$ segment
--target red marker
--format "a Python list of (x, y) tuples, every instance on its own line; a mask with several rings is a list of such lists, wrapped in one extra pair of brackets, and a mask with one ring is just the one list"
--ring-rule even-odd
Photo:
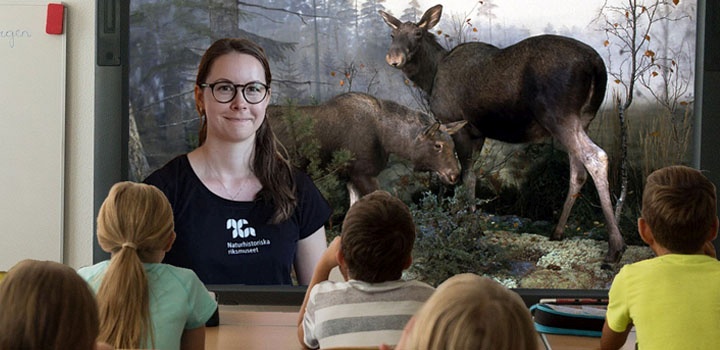
[(46, 29), (46, 34), (56, 34), (58, 35), (63, 34), (64, 10), (65, 8), (63, 4), (57, 3), (50, 3), (47, 8)]

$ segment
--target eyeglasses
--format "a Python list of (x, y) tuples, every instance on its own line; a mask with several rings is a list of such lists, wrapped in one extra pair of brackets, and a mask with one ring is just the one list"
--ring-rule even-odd
[(220, 103), (228, 103), (235, 98), (239, 89), (241, 89), (243, 96), (248, 103), (253, 104), (257, 104), (264, 100), (268, 92), (268, 86), (262, 83), (257, 81), (244, 84), (234, 84), (228, 81), (221, 81), (210, 84), (204, 83), (197, 84), (202, 88), (209, 87), (215, 100)]

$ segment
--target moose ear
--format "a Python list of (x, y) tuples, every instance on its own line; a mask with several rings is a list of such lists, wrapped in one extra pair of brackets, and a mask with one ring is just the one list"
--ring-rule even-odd
[(434, 27), (439, 22), (442, 12), (442, 5), (438, 4), (438, 5), (434, 6), (426, 11), (420, 21), (417, 23), (418, 27), (428, 30)]
[(393, 29), (396, 29), (400, 26), (401, 22), (396, 18), (382, 10), (378, 10), (379, 13), (385, 22), (389, 26)]
[(461, 120), (463, 121), (458, 121), (445, 124), (441, 125), (441, 129), (451, 135), (454, 134), (467, 124), (467, 120)]
[(441, 125), (439, 122), (436, 122), (429, 126), (423, 131), (422, 136), (424, 136), (426, 137), (434, 134), (440, 129)]

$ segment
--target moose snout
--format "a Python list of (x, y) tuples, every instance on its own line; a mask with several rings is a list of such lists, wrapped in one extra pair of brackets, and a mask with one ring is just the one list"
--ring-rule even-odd
[(460, 175), (459, 171), (450, 170), (447, 170), (443, 171), (436, 171), (437, 175), (438, 174), (441, 181), (448, 185), (453, 185), (457, 183), (460, 177)]
[(391, 52), (388, 52), (385, 58), (387, 63), (391, 66), (395, 68), (401, 68), (404, 66), (405, 62), (405, 56), (403, 55)]

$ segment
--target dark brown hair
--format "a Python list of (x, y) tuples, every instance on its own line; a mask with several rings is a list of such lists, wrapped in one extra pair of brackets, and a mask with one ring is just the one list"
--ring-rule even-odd
[(674, 253), (691, 254), (701, 249), (708, 237), (717, 217), (716, 208), (716, 187), (698, 170), (684, 166), (669, 166), (655, 171), (648, 176), (642, 198), (642, 216), (652, 230), (654, 238), (659, 244)]
[(57, 262), (30, 260), (23, 260), (12, 267), (4, 279), (0, 283), (0, 349), (59, 350), (73, 349), (84, 350), (91, 350), (95, 347), (99, 330), (98, 321), (98, 308), (92, 291), (86, 282), (70, 267)]
[[(272, 203), (275, 207), (275, 212), (270, 221), (275, 224), (287, 220), (293, 213), (297, 204), (296, 191), (292, 168), (287, 154), (274, 134), (266, 117), (264, 122), (257, 131), (254, 158), (251, 169), (260, 181), (263, 187), (258, 196)], [(272, 79), (269, 62), (264, 49), (252, 41), (242, 38), (224, 38), (216, 41), (207, 49), (201, 60), (196, 79), (196, 84), (205, 83), (213, 64), (218, 57), (231, 53), (247, 54), (255, 58), (262, 64), (265, 74), (265, 84), (270, 86)], [(201, 118), (201, 128), (199, 132), (199, 146), (205, 142), (207, 135), (207, 120), (203, 117), (205, 113), (198, 100), (196, 102), (196, 109)]]
[(359, 280), (371, 283), (377, 283), (399, 279), (407, 261), (411, 256), (416, 234), (416, 228), (411, 214), (407, 206), (399, 199), (384, 191), (376, 191), (363, 197), (350, 207), (343, 222), (341, 247), (350, 277)]

